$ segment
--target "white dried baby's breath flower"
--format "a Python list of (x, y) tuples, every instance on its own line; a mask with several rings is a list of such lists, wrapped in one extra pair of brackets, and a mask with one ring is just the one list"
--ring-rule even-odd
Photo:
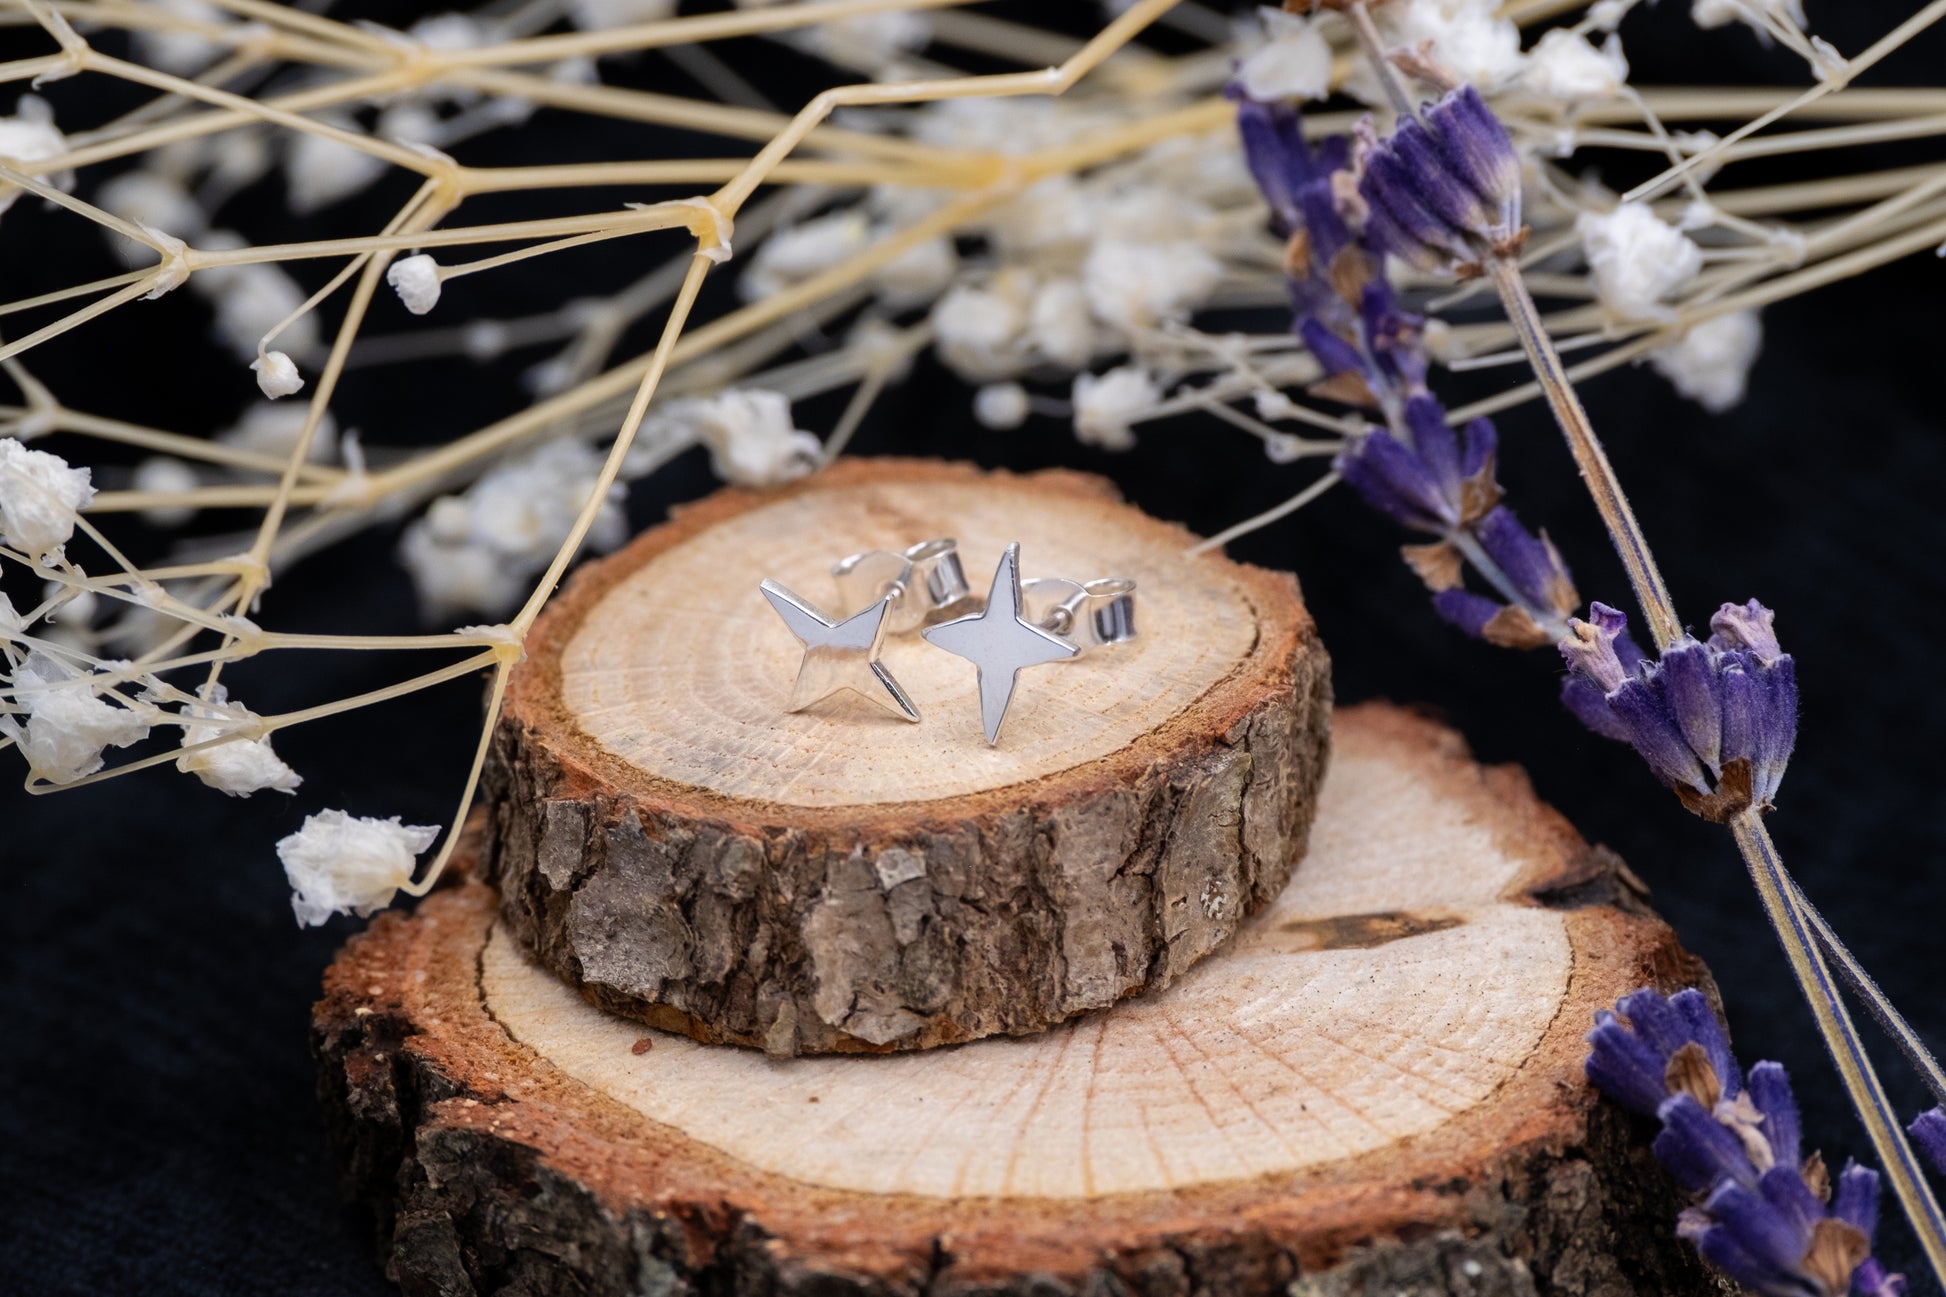
[(276, 848), (293, 891), (292, 906), (300, 925), (319, 926), (334, 912), (368, 915), (389, 904), (398, 889), (411, 882), (417, 856), (432, 846), (440, 834), (438, 826), (406, 826), (398, 818), (353, 817), (340, 810), (328, 810), (309, 816), (300, 830), (280, 840)]
[(972, 381), (1010, 377), (1024, 367), (1023, 338), (1031, 307), (1031, 276), (1004, 272), (987, 285), (957, 284), (936, 303), (931, 316), (937, 349), (942, 359), (958, 373)]
[(1670, 316), (1665, 303), (1693, 281), (1702, 268), (1701, 249), (1677, 229), (1659, 219), (1647, 203), (1625, 201), (1606, 213), (1583, 212), (1576, 223), (1601, 305), (1617, 317), (1628, 320), (1661, 319)]
[(1611, 34), (1599, 49), (1584, 37), (1566, 29), (1556, 29), (1545, 33), (1529, 54), (1520, 76), (1520, 86), (1536, 95), (1569, 104), (1609, 98), (1619, 93), (1627, 80), (1628, 65), (1618, 38)]
[(823, 450), (816, 436), (795, 427), (788, 397), (779, 392), (752, 388), (728, 389), (713, 397), (672, 400), (657, 420), (671, 434), (705, 445), (710, 451), (713, 471), (723, 480), (736, 485), (768, 487), (801, 478), (817, 467)]
[(1743, 22), (1768, 38), (1762, 20), (1766, 16), (1802, 30), (1806, 20), (1802, 0), (1692, 0), (1691, 19), (1698, 27), (1709, 29), (1719, 28), (1733, 22)]
[[(0, 118), (0, 159), (14, 164), (27, 163), (58, 156), (68, 151), (67, 139), (53, 123), (52, 111), (46, 101), (35, 95), (26, 94), (19, 97), (13, 116)], [(18, 186), (0, 182), (0, 213), (4, 213), (23, 192)], [(70, 170), (43, 179), (58, 190), (71, 191), (75, 177)]]
[[(209, 302), (215, 311), (214, 332), (218, 340), (229, 348), (240, 363), (256, 358), (268, 335), (304, 304), (308, 295), (283, 268), (266, 262), (208, 266), (189, 278), (190, 289)], [(298, 357), (314, 355), (320, 347), (316, 315), (306, 313), (284, 326), (278, 336), (281, 348)], [(207, 250), (229, 250), (244, 246), (241, 237), (228, 230), (211, 231), (200, 245)]]
[(1683, 394), (1713, 413), (1721, 413), (1737, 405), (1745, 394), (1749, 372), (1762, 346), (1762, 325), (1757, 311), (1749, 310), (1729, 314), (1692, 326), (1679, 340), (1649, 353), (1650, 363)]
[(1504, 87), (1520, 75), (1523, 63), (1518, 27), (1500, 16), (1498, 0), (1402, 0), (1377, 9), (1397, 45), (1416, 47), (1430, 41), (1432, 59), (1462, 80), (1489, 91)]
[(573, 25), (583, 30), (603, 30), (662, 20), (674, 16), (679, 0), (568, 0), (567, 13)]
[[(131, 486), (140, 492), (162, 495), (179, 495), (197, 488), (202, 483), (195, 469), (185, 461), (167, 456), (155, 456), (144, 460), (135, 470)], [(161, 528), (175, 528), (187, 523), (196, 515), (193, 507), (178, 505), (161, 505), (142, 510), (140, 516), (151, 525)]]
[(0, 437), (0, 538), (37, 559), (61, 548), (72, 537), (78, 512), (93, 500), (90, 469), (73, 467), (54, 453), (30, 449), (13, 437)]
[[(137, 58), (145, 64), (179, 76), (191, 76), (203, 70), (216, 59), (221, 47), (200, 33), (161, 26), (131, 28), (130, 35)], [(222, 27), (230, 22), (228, 15), (205, 0), (152, 0), (155, 7), (171, 15), (208, 27)]]
[(1079, 368), (1087, 364), (1095, 349), (1096, 334), (1089, 294), (1078, 280), (1061, 276), (1041, 285), (1034, 295), (1029, 313), (1028, 338), (1044, 359), (1067, 368)]
[(871, 242), (872, 226), (865, 214), (858, 209), (844, 209), (779, 229), (761, 243), (737, 286), (745, 300), (758, 301), (820, 272), (865, 249)]
[[(382, 176), (390, 165), (385, 159), (330, 137), (306, 131), (295, 133), (289, 142), (284, 160), (288, 206), (293, 213), (303, 217), (363, 191)], [(346, 116), (319, 114), (318, 121), (357, 134), (357, 123)]]
[(1137, 365), (1124, 365), (1097, 375), (1083, 372), (1075, 378), (1072, 391), (1073, 423), (1078, 441), (1110, 450), (1121, 451), (1133, 448), (1135, 440), (1130, 424), (1153, 409), (1161, 397), (1161, 390), (1147, 370)]
[(951, 240), (943, 236), (923, 241), (875, 272), (872, 282), (882, 300), (894, 310), (929, 302), (950, 285), (959, 266), (958, 254)]
[[(879, 78), (895, 77), (905, 56), (931, 42), (932, 26), (930, 15), (896, 10), (817, 22), (786, 34), (786, 41), (833, 64)], [(745, 7), (757, 7), (774, 1), (764, 0), (738, 0)]]
[(1103, 322), (1126, 331), (1136, 331), (1183, 318), (1213, 292), (1222, 276), (1222, 265), (1200, 246), (1192, 242), (1138, 243), (1103, 238), (1090, 251), (1082, 269), (1083, 281), (1094, 315)]
[[(196, 775), (203, 783), (230, 796), (246, 797), (258, 791), (275, 791), (292, 794), (303, 779), (274, 752), (269, 737), (253, 739), (239, 736), (178, 758), (177, 770)], [(185, 725), (182, 746), (187, 748), (250, 728), (261, 719), (240, 704), (228, 702), (223, 685), (209, 686), (202, 700), (185, 705), (183, 714), (200, 722)]]
[[(156, 171), (139, 168), (108, 179), (95, 193), (96, 205), (134, 224), (166, 232), (179, 239), (194, 240), (207, 229), (207, 220), (201, 208), (176, 178)], [(104, 228), (118, 257), (131, 268), (148, 265), (154, 254), (149, 246)]]
[(1254, 100), (1264, 101), (1289, 98), (1320, 99), (1329, 94), (1333, 58), (1329, 45), (1312, 20), (1265, 6), (1259, 12), (1267, 42), (1242, 60), (1237, 76), (1247, 94)]
[[(604, 458), (584, 443), (558, 440), (498, 465), (460, 495), (436, 499), (423, 517), (406, 528), (398, 555), (412, 578), (427, 617), (436, 620), (466, 609), (500, 616), (514, 607), (527, 595), (533, 577), (544, 569), (567, 538), (599, 479)], [(626, 538), (625, 487), (611, 485), (584, 543), (598, 552), (612, 549)]]
[(265, 397), (273, 400), (296, 393), (303, 388), (304, 382), (295, 364), (287, 354), (281, 351), (271, 350), (261, 355), (250, 363), (250, 368), (257, 374), (257, 384)]
[(984, 385), (975, 392), (973, 410), (976, 420), (989, 429), (1007, 430), (1019, 427), (1030, 413), (1030, 397), (1019, 383), (1004, 382)]
[[(235, 448), (286, 459), (295, 451), (309, 415), (309, 407), (303, 403), (289, 404), (256, 403), (247, 408), (238, 423), (218, 433), (216, 439), (221, 443)], [(334, 462), (338, 456), (338, 432), (335, 419), (327, 409), (322, 415), (309, 447), (307, 461), (318, 464)]]
[(13, 677), (14, 702), (28, 717), (23, 725), (17, 716), (0, 715), (0, 733), (14, 739), (35, 775), (52, 783), (69, 783), (101, 770), (107, 747), (125, 747), (145, 739), (151, 727), (150, 709), (115, 704), (97, 696), (90, 678), (43, 652), (30, 653)]
[(420, 253), (397, 260), (387, 271), (387, 281), (396, 292), (408, 311), (416, 315), (426, 315), (440, 299), (441, 285), (438, 263), (428, 254)]

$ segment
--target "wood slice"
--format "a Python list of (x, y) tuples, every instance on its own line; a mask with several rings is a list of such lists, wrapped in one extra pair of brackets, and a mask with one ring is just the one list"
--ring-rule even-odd
[(1069, 1297), (1310, 1294), (1541, 1294), (1678, 1297), (1714, 1289), (1673, 1237), (1674, 1191), (1622, 1114), (1596, 1100), (1580, 1074), (1593, 1012), (1641, 985), (1707, 984), (1707, 975), (1631, 891), (1632, 875), (1537, 802), (1519, 771), (1475, 767), (1452, 734), (1397, 709), (1343, 713), (1310, 857), (1288, 890), (1230, 945), (1157, 994), (1121, 1003), (1032, 1039), (995, 1038), (926, 1053), (776, 1059), (667, 1034), (593, 1008), (528, 958), (479, 882), (432, 896), (412, 916), (384, 915), (340, 954), (313, 1022), (323, 1095), (356, 1192), (374, 1203), (389, 1270), (407, 1294), (717, 1294), (774, 1297)]
[[(537, 626), (511, 685), (486, 788), (494, 809), (482, 874), (501, 890), (508, 927), (547, 966), (599, 1006), (706, 1041), (755, 1045), (775, 1054), (911, 1049), (999, 1034), (1026, 1034), (1172, 982), (1281, 891), (1303, 852), (1326, 755), (1329, 665), (1291, 577), (1185, 552), (1195, 538), (1119, 502), (1105, 482), (1067, 472), (1016, 476), (930, 462), (849, 460), (784, 493), (722, 492), (583, 571)], [(831, 563), (861, 549), (896, 550), (940, 535), (957, 537), (971, 586), (982, 593), (1006, 543), (1020, 541), (1026, 575), (1135, 580), (1140, 638), (1100, 654), (1025, 672), (998, 747), (983, 739), (973, 666), (914, 637), (887, 641), (884, 660), (926, 717), (916, 726), (847, 693), (787, 714), (801, 648), (757, 590), (767, 576), (837, 613)]]

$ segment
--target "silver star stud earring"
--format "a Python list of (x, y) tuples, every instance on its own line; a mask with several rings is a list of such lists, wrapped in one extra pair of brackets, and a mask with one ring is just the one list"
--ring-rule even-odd
[(850, 690), (906, 720), (919, 721), (919, 711), (879, 658), (886, 631), (890, 599), (881, 598), (863, 610), (840, 621), (832, 621), (776, 581), (764, 580), (759, 590), (805, 648), (787, 711), (797, 712), (841, 690)]
[(1019, 571), (1019, 544), (1009, 543), (996, 570), (986, 608), (981, 613), (928, 628), (921, 633), (928, 642), (976, 664), (984, 730), (989, 744), (995, 744), (1015, 689), (1018, 672), (1023, 668), (1073, 658), (1080, 649), (1052, 632), (1030, 623), (1021, 615), (1023, 599)]

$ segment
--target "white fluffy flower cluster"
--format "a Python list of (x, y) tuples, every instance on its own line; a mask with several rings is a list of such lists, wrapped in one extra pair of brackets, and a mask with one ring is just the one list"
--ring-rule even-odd
[(570, 21), (581, 30), (603, 30), (663, 20), (675, 15), (679, 0), (569, 0), (567, 10)]
[(432, 846), (441, 830), (435, 826), (407, 826), (398, 818), (353, 817), (338, 809), (308, 816), (300, 830), (282, 839), (276, 848), (293, 892), (292, 906), (300, 925), (322, 925), (334, 913), (369, 915), (389, 904), (398, 889), (411, 883), (417, 856)]
[(16, 742), (34, 775), (53, 783), (69, 783), (94, 773), (104, 766), (106, 747), (126, 747), (142, 740), (160, 716), (145, 705), (118, 698), (120, 703), (101, 698), (89, 676), (38, 650), (29, 654), (13, 674), (14, 703), (26, 717), (24, 724), (16, 715), (0, 715), (0, 732)]
[[(778, 229), (761, 243), (738, 282), (739, 293), (747, 300), (758, 301), (833, 267), (888, 237), (894, 230), (886, 223), (874, 220), (864, 209), (856, 207), (835, 211)], [(941, 237), (924, 241), (879, 270), (872, 278), (880, 299), (895, 310), (930, 300), (950, 283), (960, 262), (951, 240)]]
[[(1522, 74), (1524, 62), (1517, 25), (1499, 15), (1499, 0), (1401, 0), (1375, 8), (1377, 16), (1392, 45), (1413, 48), (1428, 44), (1432, 59), (1460, 78), (1490, 92), (1507, 86)], [(1369, 71), (1363, 69), (1351, 88), (1374, 102), (1380, 102)]]
[(700, 444), (708, 448), (714, 472), (724, 481), (741, 486), (770, 487), (802, 477), (814, 470), (820, 461), (823, 447), (814, 435), (796, 428), (787, 396), (765, 389), (730, 389), (710, 397), (676, 399), (659, 409), (644, 430), (645, 441), (667, 445)]
[[(64, 135), (53, 123), (52, 111), (45, 100), (31, 94), (21, 96), (11, 117), (0, 117), (0, 160), (21, 163), (56, 157), (69, 150)], [(23, 191), (14, 184), (0, 183), (0, 213), (4, 213), (18, 198)], [(73, 172), (63, 172), (47, 179), (49, 184), (64, 191), (73, 189)]]
[(1311, 100), (1323, 98), (1329, 93), (1333, 59), (1329, 43), (1312, 19), (1290, 14), (1281, 9), (1266, 6), (1258, 10), (1265, 38), (1264, 43), (1240, 61), (1236, 79), (1251, 98), (1261, 101), (1291, 98)]
[[(941, 358), (974, 382), (1015, 377), (1042, 365), (1073, 372), (1098, 355), (1141, 349), (1149, 333), (1187, 318), (1210, 299), (1224, 275), (1219, 253), (1232, 232), (1214, 203), (1237, 198), (1235, 188), (1207, 189), (1181, 179), (1164, 182), (1164, 159), (1146, 157), (1131, 165), (1084, 178), (1055, 177), (1036, 185), (995, 217), (989, 231), (1000, 264), (982, 276), (966, 275), (936, 303), (931, 317)], [(1169, 160), (1182, 161), (1180, 150), (1169, 149)]]
[(229, 795), (244, 797), (260, 791), (275, 791), (291, 794), (302, 782), (301, 777), (275, 753), (268, 737), (252, 739), (244, 736), (259, 719), (243, 705), (227, 701), (227, 692), (220, 684), (210, 688), (202, 700), (186, 705), (184, 715), (193, 719), (185, 725), (182, 746), (188, 748), (232, 735), (228, 740), (185, 754), (175, 762), (179, 771), (193, 774), (207, 785)]
[(1658, 218), (1646, 202), (1622, 202), (1606, 213), (1583, 212), (1575, 222), (1600, 303), (1613, 315), (1624, 320), (1655, 320), (1671, 318), (1668, 301), (1692, 283), (1702, 268), (1702, 250), (1682, 232)]
[[(895, 10), (824, 20), (777, 34), (780, 41), (841, 67), (883, 80), (900, 79), (907, 56), (929, 43), (933, 28), (929, 14)], [(739, 9), (767, 8), (778, 4), (781, 0), (735, 0)]]
[(79, 511), (93, 500), (90, 469), (70, 467), (64, 459), (52, 453), (30, 449), (13, 437), (0, 437), (0, 539), (33, 557), (42, 558), (61, 549), (72, 536)]
[(1739, 403), (1745, 394), (1749, 373), (1762, 346), (1762, 326), (1757, 311), (1749, 310), (1729, 314), (1692, 326), (1675, 342), (1650, 353), (1650, 363), (1683, 394), (1714, 413), (1722, 413)]
[[(599, 479), (604, 457), (580, 441), (556, 441), (497, 465), (461, 494), (440, 497), (403, 534), (398, 552), (419, 593), (423, 613), (433, 621), (468, 610), (499, 616), (515, 608), (564, 542)], [(621, 507), (626, 490), (617, 483), (602, 503), (585, 543), (599, 552), (614, 548), (626, 537), (626, 520)]]
[(1084, 443), (1115, 451), (1131, 450), (1136, 442), (1130, 425), (1152, 409), (1161, 398), (1161, 390), (1152, 376), (1140, 366), (1128, 365), (1111, 369), (1100, 375), (1084, 373), (1077, 376), (1072, 389), (1073, 423), (1077, 439)]
[(1555, 29), (1545, 33), (1527, 55), (1518, 81), (1521, 88), (1532, 94), (1567, 105), (1612, 98), (1620, 93), (1630, 70), (1618, 38), (1611, 33), (1599, 48), (1585, 37), (1564, 29)]

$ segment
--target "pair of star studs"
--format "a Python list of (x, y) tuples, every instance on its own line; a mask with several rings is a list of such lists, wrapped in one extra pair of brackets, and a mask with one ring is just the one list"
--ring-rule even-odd
[[(1019, 544), (1008, 544), (998, 564), (985, 606), (977, 613), (923, 628), (920, 633), (930, 643), (976, 665), (983, 727), (989, 745), (996, 743), (1015, 694), (1020, 670), (1074, 658), (1088, 648), (1133, 638), (1132, 582), (1033, 582), (1056, 602), (1045, 614), (1032, 619), (1019, 571)], [(910, 581), (891, 581), (875, 601), (850, 617), (831, 619), (774, 580), (761, 583), (761, 592), (803, 646), (803, 656), (787, 710), (797, 712), (840, 691), (850, 691), (911, 722), (920, 720), (919, 710), (879, 658), (895, 608), (914, 597)]]

